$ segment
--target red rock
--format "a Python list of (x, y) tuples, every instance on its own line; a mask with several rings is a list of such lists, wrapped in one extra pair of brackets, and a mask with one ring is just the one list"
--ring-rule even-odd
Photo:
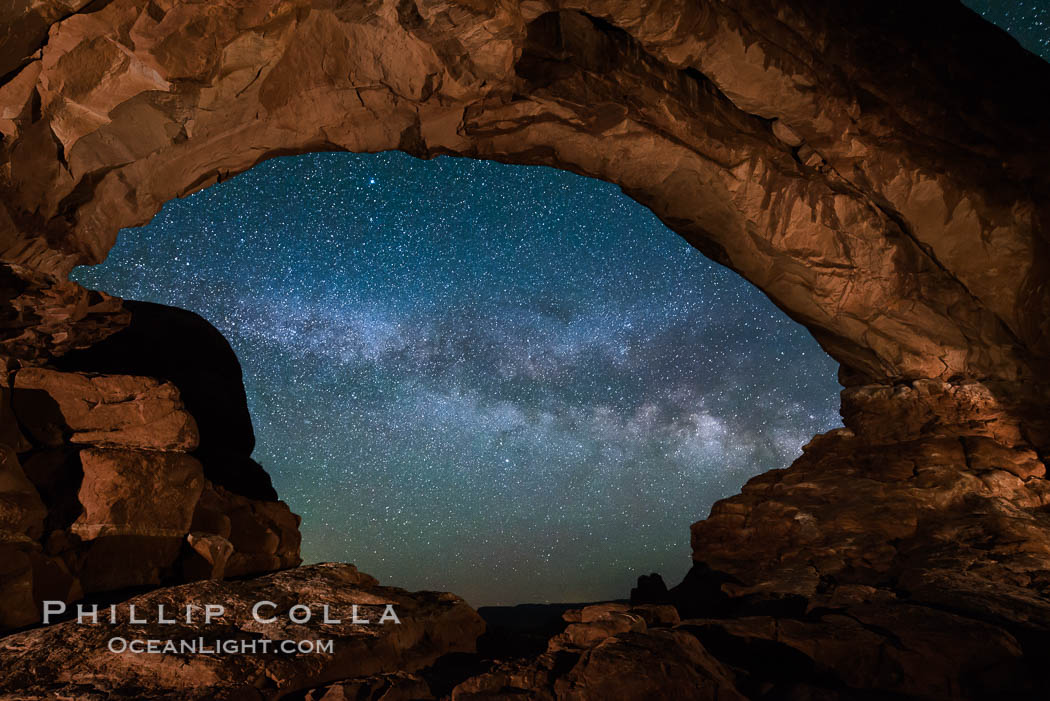
[(169, 382), (178, 388), (180, 400), (197, 425), (200, 441), (193, 454), (203, 464), (205, 476), (211, 482), (237, 494), (258, 500), (277, 501), (277, 495), (266, 472), (250, 458), (255, 442), (239, 361), (223, 335), (206, 320), (193, 312), (163, 305), (125, 300), (124, 308), (131, 313), (131, 322), (124, 328), (90, 347), (66, 353), (52, 362), (56, 368), (67, 371), (148, 376)]
[(27, 479), (13, 449), (6, 445), (0, 443), (0, 539), (20, 536), (35, 539), (41, 538), (47, 510), (32, 482)]
[[(1038, 155), (1050, 151), (1045, 121), (1050, 98), (1030, 87), (1050, 81), (1050, 68), (962, 6), (913, 4), (907, 23), (874, 0), (831, 4), (809, 0), (776, 4), (746, 0), (699, 9), (680, 0), (638, 10), (636, 3), (617, 0), (593, 6), (461, 5), (443, 12), (413, 5), (392, 13), (371, 7), (350, 13), (325, 5), (293, 11), (258, 2), (220, 3), (214, 11), (115, 0), (90, 12), (5, 8), (0, 119), (5, 196), (0, 213), (1, 258), (45, 274), (64, 275), (73, 265), (102, 261), (121, 228), (144, 223), (168, 201), (245, 170), (269, 155), (340, 149), (363, 152), (399, 149), (425, 157), (443, 153), (565, 168), (616, 183), (703, 251), (747, 277), (808, 328), (845, 367), (848, 384), (924, 379), (1048, 380), (1040, 362), (1050, 348), (1048, 272), (1037, 263), (1046, 233), (1049, 181)], [(52, 342), (41, 335), (22, 344), (39, 350)]]
[(285, 503), (253, 500), (230, 492), (219, 486), (207, 485), (195, 509), (192, 524), (194, 530), (221, 536), (231, 542), (235, 550), (226, 564), (226, 576), (239, 576), (269, 571), (284, 567), (294, 567), (300, 563), (299, 550), (301, 538), (298, 528), (300, 518), (291, 512)]
[[(77, 2), (0, 5), (0, 240), (0, 368), (17, 371), (13, 406), (28, 438), (57, 450), (33, 452), (10, 426), (0, 436), (24, 456), (25, 474), (49, 509), (39, 544), (40, 518), (21, 480), (1, 512), (12, 536), (0, 568), (0, 627), (31, 620), (38, 556), (52, 558), (56, 589), (99, 591), (132, 583), (155, 585), (200, 557), (214, 575), (225, 538), (233, 545), (224, 572), (241, 574), (298, 563), (298, 524), (251, 461), (237, 387), (221, 395), (239, 416), (224, 445), (222, 429), (209, 428), (212, 485), (190, 509), (202, 552), (184, 541), (185, 503), (170, 536), (133, 534), (144, 513), (125, 497), (139, 488), (117, 480), (88, 499), (94, 525), (118, 522), (125, 533), (82, 542), (66, 529), (77, 510), (62, 479), (76, 473), (67, 441), (136, 449), (191, 450), (189, 422), (169, 384), (128, 375), (125, 363), (146, 362), (121, 302), (63, 280), (73, 265), (102, 261), (122, 227), (144, 223), (168, 201), (245, 170), (268, 156), (319, 150), (401, 150), (423, 157), (446, 154), (559, 167), (614, 182), (702, 251), (755, 283), (841, 363), (844, 428), (813, 440), (793, 466), (757, 477), (692, 528), (694, 570), (668, 597), (702, 622), (653, 631), (639, 626), (675, 617), (605, 607), (584, 615), (539, 659), (504, 663), (458, 686), (455, 698), (719, 697), (834, 698), (895, 694), (918, 698), (1047, 697), (1050, 691), (1036, 663), (1050, 651), (1050, 482), (1044, 476), (1050, 445), (1050, 267), (1044, 264), (1050, 216), (1049, 93), (1050, 67), (957, 3), (911, 3), (907, 13), (876, 0), (647, 4), (610, 2), (556, 6), (502, 3), (295, 6), (244, 1), (170, 5), (117, 0), (89, 7)], [(136, 697), (177, 683), (175, 668), (113, 669), (88, 654), (76, 658), (36, 630), (0, 673), (25, 688), (99, 698)], [(363, 681), (421, 659), (384, 640), (344, 666), (309, 668), (190, 665), (190, 681), (273, 690), (317, 688), (341, 675)], [(98, 351), (114, 366), (109, 377), (31, 368), (113, 337), (125, 326), (129, 334)], [(372, 693), (371, 681), (333, 686), (324, 693)], [(442, 650), (437, 623), (415, 641)], [(205, 582), (197, 590), (233, 593), (238, 585)]]
[[(34, 363), (65, 353), (70, 350), (89, 346), (115, 332), (127, 324), (130, 316), (120, 300), (102, 292), (91, 291), (63, 278), (5, 260), (0, 262), (0, 302), (3, 310), (0, 320), (0, 354)], [(22, 451), (22, 446), (13, 446)]]
[(85, 540), (110, 535), (141, 535), (174, 537), (181, 541), (189, 531), (194, 509), (205, 486), (201, 466), (194, 458), (183, 454), (111, 449), (84, 449), (80, 454), (84, 475), (78, 496), (84, 511), (70, 529)]
[[(184, 700), (246, 697), (272, 699), (342, 679), (355, 679), (422, 669), (449, 652), (471, 652), (485, 624), (459, 597), (433, 592), (412, 593), (382, 585), (348, 565), (326, 564), (294, 569), (264, 577), (233, 582), (206, 581), (158, 590), (132, 598), (118, 606), (118, 624), (78, 625), (74, 620), (0, 637), (0, 699), (28, 699), (72, 695), (79, 699), (179, 698)], [(215, 638), (238, 640), (332, 640), (332, 650), (300, 655), (265, 654), (226, 655), (181, 653), (148, 655), (109, 652), (108, 641), (116, 636), (128, 639), (196, 640), (202, 636), (214, 643)], [(224, 605), (224, 615), (206, 626), (199, 613), (196, 624), (184, 623), (185, 606), (209, 603)], [(296, 604), (311, 606), (314, 614), (306, 624), (291, 623), (288, 612)], [(377, 622), (387, 603), (392, 604), (402, 624)], [(259, 617), (275, 621), (263, 624), (252, 618), (251, 609), (258, 601), (272, 601), (276, 606), (263, 608)], [(167, 613), (182, 612), (173, 624), (159, 624), (157, 605), (163, 604)], [(370, 625), (353, 625), (350, 617), (352, 604), (360, 605), (359, 614), (373, 621)], [(145, 625), (128, 624), (130, 603), (150, 622)], [(320, 605), (329, 604), (331, 617), (343, 621), (337, 624), (325, 623)], [(337, 691), (329, 688), (330, 698), (339, 698)], [(105, 608), (99, 618), (108, 621)]]
[(15, 378), (13, 403), (18, 419), (35, 440), (48, 445), (62, 445), (67, 439), (73, 443), (158, 450), (189, 451), (197, 446), (197, 430), (193, 418), (184, 410), (175, 386), (149, 378), (118, 375), (89, 375), (59, 372), (42, 368), (27, 368), (18, 372)]
[(224, 579), (227, 562), (234, 551), (234, 545), (221, 536), (198, 532), (192, 532), (187, 535), (187, 542), (197, 557), (183, 560), (183, 570), (185, 578), (189, 581), (196, 579)]
[[(579, 640), (580, 644), (565, 647), (561, 638), (552, 639), (549, 651), (533, 660), (498, 664), (490, 671), (466, 680), (454, 688), (451, 695), (452, 701), (476, 701), (515, 698), (586, 701), (624, 700), (666, 698), (697, 700), (745, 700), (735, 686), (732, 673), (713, 657), (691, 634), (677, 630), (659, 629), (647, 631), (643, 622), (640, 627)], [(573, 624), (588, 625), (596, 632), (600, 624)]]

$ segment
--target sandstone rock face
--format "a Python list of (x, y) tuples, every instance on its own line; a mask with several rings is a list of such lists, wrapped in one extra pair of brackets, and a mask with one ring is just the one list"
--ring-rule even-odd
[(192, 454), (203, 464), (205, 476), (213, 483), (241, 495), (256, 499), (276, 501), (277, 496), (265, 471), (250, 458), (255, 442), (239, 361), (223, 335), (203, 318), (189, 311), (146, 302), (124, 301), (124, 307), (132, 316), (126, 327), (90, 347), (68, 352), (53, 361), (54, 366), (65, 371), (140, 375), (163, 379), (178, 388), (180, 398), (187, 412), (193, 417), (198, 429), (199, 443)]
[(403, 150), (421, 156), (450, 154), (556, 166), (615, 182), (706, 253), (743, 274), (807, 327), (858, 383), (962, 377), (1011, 381), (1046, 374), (1050, 310), (1045, 260), (1050, 179), (1039, 155), (1050, 151), (1045, 115), (1050, 112), (1049, 67), (957, 3), (740, 1), (719, 3), (582, 0), (492, 4), (472, 2), (280, 3), (226, 0), (199, 6), (114, 0), (101, 4), (47, 2), (2, 10), (0, 85), (0, 258), (41, 272), (62, 275), (74, 264), (102, 261), (121, 227), (144, 223), (167, 201), (239, 172), (270, 156), (317, 150)]
[(197, 426), (173, 384), (149, 377), (60, 371), (29, 365), (14, 372), (11, 388), (0, 397), (12, 424), (6, 431), (13, 446), (0, 444), (0, 551), (8, 564), (0, 572), (0, 631), (40, 620), (42, 600), (76, 601), (84, 596), (136, 587), (157, 587), (165, 583), (255, 574), (299, 565), (299, 520), (283, 502), (257, 500), (229, 492), (206, 479), (202, 463), (189, 452), (198, 446)]
[[(844, 581), (903, 576), (910, 567), (944, 566), (954, 557), (967, 578), (979, 575), (1004, 584), (1034, 585), (1034, 594), (1050, 583), (1050, 539), (1045, 534), (1050, 491), (1044, 460), (1022, 437), (1016, 423), (998, 412), (977, 384), (915, 383), (913, 387), (864, 387), (843, 391), (843, 414), (849, 427), (816, 437), (790, 469), (773, 471), (752, 479), (739, 495), (715, 504), (709, 519), (693, 524), (693, 559), (731, 575), (746, 585), (734, 585), (740, 591), (768, 587), (812, 597), (828, 578)], [(739, 552), (754, 556), (745, 562)]]
[[(504, 663), (455, 687), (451, 694), (452, 701), (475, 701), (517, 698), (544, 700), (601, 701), (608, 699), (641, 699), (674, 698), (686, 700), (711, 700), (744, 701), (745, 697), (735, 687), (733, 674), (711, 655), (693, 635), (668, 626), (677, 623), (677, 615), (667, 619), (649, 608), (632, 608), (624, 604), (602, 604), (566, 613), (566, 617), (571, 623), (565, 632), (551, 639), (546, 652), (534, 660)], [(647, 619), (655, 625), (650, 629)]]
[(70, 281), (7, 261), (0, 261), (0, 354), (26, 362), (39, 362), (80, 347), (87, 347), (126, 326), (130, 316), (119, 299), (101, 292), (89, 291)]
[[(709, 518), (694, 524), (692, 532), (694, 570), (671, 594), (683, 615), (717, 619), (694, 623), (700, 641), (712, 641), (714, 653), (767, 683), (846, 692), (864, 690), (922, 698), (1039, 698), (1050, 692), (1045, 676), (1028, 662), (1050, 651), (1050, 492), (1045, 463), (1016, 422), (1001, 411), (991, 395), (978, 383), (916, 382), (909, 386), (864, 386), (843, 391), (843, 413), (848, 427), (815, 438), (791, 467), (754, 477), (738, 495), (716, 503)], [(745, 648), (793, 662), (792, 670), (775, 670), (744, 658)]]
[(291, 512), (283, 502), (269, 502), (253, 500), (229, 492), (218, 486), (208, 484), (194, 509), (191, 528), (194, 532), (215, 535), (228, 540), (233, 549), (225, 565), (226, 576), (237, 576), (299, 565), (300, 534), (298, 528), (301, 519)]
[(70, 528), (84, 539), (106, 534), (174, 535), (181, 538), (189, 529), (194, 510), (205, 484), (200, 465), (195, 459), (180, 453), (157, 454), (144, 451), (87, 449), (79, 454), (84, 475), (78, 496), (84, 511)]
[(15, 375), (12, 403), (17, 417), (31, 432), (34, 439), (41, 444), (55, 446), (66, 442), (104, 446), (120, 446), (149, 450), (189, 451), (198, 444), (197, 428), (193, 417), (184, 410), (175, 386), (149, 378), (120, 375), (88, 375), (58, 372), (42, 368), (25, 368)]
[[(409, 680), (396, 678), (399, 671), (411, 672), (427, 666), (449, 652), (472, 652), (485, 623), (457, 596), (431, 592), (412, 593), (382, 585), (350, 565), (325, 564), (299, 568), (251, 580), (235, 582), (208, 581), (159, 590), (133, 598), (117, 606), (117, 624), (109, 624), (109, 608), (103, 608), (97, 625), (68, 621), (0, 638), (0, 698), (27, 700), (70, 696), (84, 701), (114, 699), (272, 699), (337, 680), (363, 678), (390, 675), (403, 689)], [(202, 637), (214, 647), (217, 640), (257, 641), (285, 641), (332, 641), (332, 651), (307, 654), (143, 654), (109, 652), (110, 639), (195, 641)], [(202, 607), (195, 610), (196, 623), (185, 624), (186, 605), (201, 607), (207, 604), (223, 605), (224, 615), (204, 624)], [(352, 698), (331, 687), (310, 697), (329, 699)], [(304, 611), (291, 609), (301, 604), (313, 611), (309, 623), (293, 623), (289, 614), (301, 619)], [(401, 623), (378, 623), (390, 603)], [(260, 611), (261, 622), (253, 617), (252, 609), (259, 600), (273, 603)], [(161, 604), (167, 618), (175, 612), (173, 625), (157, 623)], [(133, 604), (137, 617), (151, 620), (147, 625), (129, 624)], [(359, 618), (371, 621), (368, 625), (351, 623), (355, 603)], [(340, 623), (325, 623), (322, 605), (329, 605), (329, 619)]]

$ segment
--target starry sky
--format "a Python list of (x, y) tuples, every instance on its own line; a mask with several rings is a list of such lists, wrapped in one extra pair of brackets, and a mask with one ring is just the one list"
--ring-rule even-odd
[[(124, 232), (104, 265), (74, 271), (74, 280), (121, 296), (190, 308), (222, 330), (240, 357), (258, 442), (254, 456), (271, 473), (277, 491), (302, 518), (304, 561), (347, 561), (397, 587), (451, 590), (475, 605), (583, 601), (626, 597), (637, 575), (656, 570), (674, 585), (690, 567), (689, 526), (756, 473), (788, 465), (812, 435), (839, 426), (836, 367), (810, 336), (747, 282), (703, 257), (615, 186), (557, 170), (448, 158), (420, 161), (403, 154), (325, 154), (273, 159), (231, 180), (167, 205), (149, 225)], [(1047, 13), (1011, 6), (1010, 12), (991, 17), (1028, 27)]]
[(1007, 31), (1023, 46), (1029, 51), (1040, 56), (1045, 60), (1050, 61), (1050, 0), (963, 0), (963, 4), (981, 15), (987, 20), (996, 24)]

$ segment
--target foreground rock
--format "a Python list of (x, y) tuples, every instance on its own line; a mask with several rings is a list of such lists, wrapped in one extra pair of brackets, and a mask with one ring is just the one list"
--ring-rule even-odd
[(1039, 663), (1050, 651), (1050, 482), (1037, 446), (1046, 436), (1039, 425), (1018, 420), (980, 383), (917, 382), (909, 385), (860, 387), (842, 392), (846, 427), (815, 438), (791, 467), (755, 477), (738, 494), (715, 505), (709, 518), (692, 526), (694, 569), (669, 595), (684, 616), (694, 618), (689, 628), (712, 652), (753, 680), (753, 687), (799, 688), (929, 699), (1048, 698), (1050, 685)]
[[(77, 601), (83, 596), (125, 589), (268, 572), (299, 565), (299, 520), (282, 501), (249, 497), (210, 482), (197, 452), (199, 434), (195, 417), (185, 408), (177, 385), (151, 376), (69, 371), (25, 365), (10, 375), (10, 387), (0, 393), (0, 418), (6, 419), (0, 441), (0, 572), (0, 631), (40, 621), (42, 600)], [(240, 478), (248, 494), (273, 494), (267, 477), (245, 452), (251, 449), (252, 431), (236, 420), (233, 428), (240, 430), (232, 451), (214, 450), (199, 456), (227, 467), (216, 472), (236, 484)], [(213, 393), (243, 402), (243, 384), (234, 358), (231, 371)], [(185, 349), (216, 331), (194, 314), (190, 326), (197, 334), (183, 333)], [(229, 357), (213, 343), (200, 343), (201, 353), (217, 353), (216, 365), (230, 366)], [(211, 436), (218, 432), (214, 415), (208, 413)], [(150, 349), (140, 346), (133, 350), (149, 358)]]
[[(22, 700), (69, 697), (84, 701), (111, 699), (268, 699), (342, 680), (392, 675), (400, 686), (408, 683), (394, 673), (420, 670), (449, 652), (473, 652), (476, 638), (484, 631), (484, 623), (466, 603), (452, 594), (407, 591), (378, 585), (375, 579), (356, 570), (352, 565), (328, 564), (297, 568), (241, 582), (203, 582), (161, 589), (133, 598), (117, 606), (119, 623), (80, 624), (68, 621), (0, 638), (0, 698)], [(175, 652), (164, 654), (112, 653), (107, 646), (112, 638), (200, 642), (213, 646), (220, 640), (254, 642), (258, 650), (262, 641), (332, 641), (332, 651), (306, 654), (194, 654)], [(184, 623), (186, 605), (201, 607), (221, 603), (226, 612), (209, 624), (203, 624), (203, 611), (198, 607), (194, 625)], [(301, 604), (312, 608), (312, 620), (302, 625), (289, 621), (289, 610)], [(258, 601), (274, 602), (261, 610), (260, 618), (274, 617), (273, 623), (259, 623), (250, 612)], [(145, 625), (129, 625), (130, 605), (152, 622)], [(378, 622), (390, 603), (401, 623)], [(156, 623), (160, 604), (177, 622), (163, 625)], [(371, 625), (351, 624), (352, 608), (357, 603), (359, 617), (371, 620)], [(309, 698), (338, 699), (340, 691), (328, 689)], [(321, 605), (342, 623), (324, 623)]]
[(673, 627), (678, 621), (677, 613), (669, 606), (631, 606), (624, 604), (600, 604), (566, 613), (568, 628), (550, 640), (546, 651), (534, 659), (498, 664), (488, 672), (463, 682), (452, 691), (452, 701), (493, 701), (510, 698), (525, 698), (540, 701), (603, 701), (609, 699), (643, 699), (674, 698), (683, 701), (746, 701), (735, 687), (733, 673), (707, 651), (693, 635)]

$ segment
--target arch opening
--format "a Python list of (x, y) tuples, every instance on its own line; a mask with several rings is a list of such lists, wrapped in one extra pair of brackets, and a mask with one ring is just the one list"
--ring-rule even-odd
[(638, 575), (657, 570), (675, 584), (690, 566), (687, 526), (757, 473), (789, 464), (812, 435), (839, 425), (833, 362), (809, 336), (744, 279), (708, 260), (615, 186), (561, 171), (445, 157), (423, 162), (399, 153), (321, 154), (276, 159), (166, 207), (147, 228), (124, 231), (105, 265), (74, 271), (77, 282), (124, 297), (188, 308), (208, 318), (230, 341), (241, 361), (256, 435), (255, 457), (269, 471), (279, 496), (302, 516), (304, 561), (342, 560), (403, 587), (454, 591), (476, 605), (623, 598)]

